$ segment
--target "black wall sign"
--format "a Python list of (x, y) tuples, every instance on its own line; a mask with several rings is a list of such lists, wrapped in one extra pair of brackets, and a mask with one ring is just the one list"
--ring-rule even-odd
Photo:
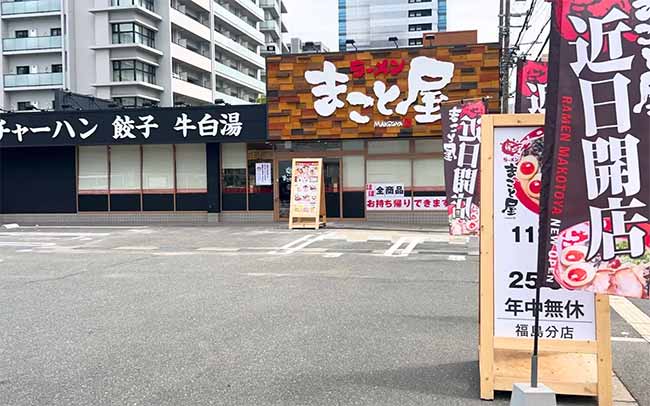
[(119, 109), (83, 111), (12, 113), (0, 114), (0, 147), (35, 146), (89, 145), (168, 144), (224, 142), (265, 141), (267, 137), (266, 124), (266, 105), (242, 105), (240, 106), (219, 106), (168, 108)]

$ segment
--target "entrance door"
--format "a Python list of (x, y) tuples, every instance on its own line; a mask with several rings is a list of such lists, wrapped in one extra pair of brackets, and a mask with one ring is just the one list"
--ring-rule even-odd
[(278, 216), (282, 219), (288, 219), (290, 211), (291, 185), (292, 179), (292, 160), (278, 160), (278, 206)]
[(326, 212), (327, 218), (341, 218), (341, 193), (340, 158), (324, 158), (324, 183), (326, 195)]

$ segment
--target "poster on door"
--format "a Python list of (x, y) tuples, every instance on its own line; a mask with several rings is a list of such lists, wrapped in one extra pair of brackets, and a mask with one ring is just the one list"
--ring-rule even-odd
[[(539, 202), (541, 187), (541, 168), (544, 132), (543, 128), (529, 127), (503, 127), (494, 129), (494, 241), (499, 242), (494, 244), (494, 335), (498, 337), (527, 338), (538, 336), (545, 339), (574, 340), (595, 340), (595, 307), (594, 294), (589, 292), (574, 292), (558, 289), (542, 288), (540, 303), (536, 303), (537, 259), (538, 250)], [(540, 329), (535, 332), (534, 317), (535, 308), (540, 310)]]
[(255, 170), (256, 186), (265, 186), (272, 185), (271, 168), (271, 163), (261, 163), (255, 163)]

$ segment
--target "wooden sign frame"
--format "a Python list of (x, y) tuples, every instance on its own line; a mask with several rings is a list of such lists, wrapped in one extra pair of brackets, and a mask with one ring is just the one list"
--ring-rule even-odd
[[(309, 228), (318, 229), (322, 226), (326, 226), (326, 203), (324, 181), (323, 170), (324, 172), (323, 158), (294, 158), (292, 161), (292, 176), (290, 200), (289, 229), (300, 228)], [(306, 217), (296, 211), (294, 206), (297, 182), (295, 182), (298, 164), (302, 162), (316, 162), (318, 167), (318, 175), (316, 195), (317, 195), (316, 210), (316, 216), (310, 217)]]
[[(493, 400), (495, 391), (511, 391), (513, 384), (530, 382), (531, 357), (533, 345), (533, 338), (506, 338), (494, 336), (494, 129), (500, 127), (527, 127), (544, 126), (544, 114), (511, 114), (507, 115), (486, 115), (482, 117), (481, 174), (481, 198), (480, 295), (479, 322), (480, 326), (479, 349), (480, 389), (481, 399)], [(612, 405), (612, 373), (610, 309), (608, 296), (596, 294), (595, 305), (596, 340), (574, 340), (570, 341), (539, 339), (539, 381), (559, 394), (597, 396), (599, 406)]]

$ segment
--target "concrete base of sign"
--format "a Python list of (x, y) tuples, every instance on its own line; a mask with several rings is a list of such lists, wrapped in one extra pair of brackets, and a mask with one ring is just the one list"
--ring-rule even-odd
[(516, 383), (513, 387), (510, 406), (557, 406), (555, 393), (549, 388), (542, 384), (538, 384), (536, 388), (531, 387), (530, 384)]

